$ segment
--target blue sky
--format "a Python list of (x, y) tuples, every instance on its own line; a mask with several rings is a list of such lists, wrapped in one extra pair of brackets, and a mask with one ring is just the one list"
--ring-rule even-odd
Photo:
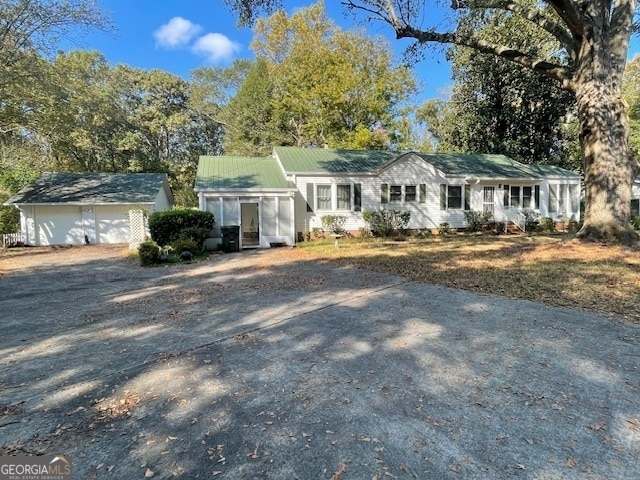
[[(117, 30), (114, 35), (92, 34), (77, 44), (78, 48), (98, 50), (114, 65), (120, 63), (143, 69), (162, 69), (187, 79), (192, 69), (208, 66), (228, 66), (236, 58), (254, 58), (249, 47), (253, 32), (248, 28), (237, 29), (236, 18), (224, 4), (222, 0), (101, 0), (101, 5), (110, 15)], [(421, 84), (421, 91), (417, 101), (443, 96), (451, 86), (450, 69), (441, 48), (437, 52), (431, 49), (426, 52), (426, 58), (413, 68)], [(398, 41), (393, 38), (390, 28), (381, 23), (373, 27), (370, 33), (386, 37), (399, 60), (409, 41)], [(330, 17), (344, 28), (354, 27), (353, 20), (345, 18), (339, 1), (325, 0), (325, 6)], [(287, 7), (299, 9), (316, 2), (300, 0), (298, 3), (286, 2)], [(640, 50), (638, 42), (633, 41), (630, 58), (638, 54)]]
[[(238, 29), (236, 18), (220, 0), (101, 0), (101, 6), (109, 14), (117, 30), (113, 35), (94, 33), (76, 43), (77, 48), (100, 51), (112, 65), (120, 63), (143, 69), (161, 69), (188, 79), (191, 69), (208, 66), (228, 66), (236, 58), (254, 58), (250, 48), (252, 33), (249, 28)], [(420, 99), (438, 97), (441, 89), (445, 89), (451, 84), (449, 67), (443, 55), (434, 55), (415, 66), (416, 77), (421, 81)], [(353, 20), (345, 19), (339, 2), (330, 0), (325, 3), (328, 13), (335, 22), (345, 28), (354, 27)], [(399, 60), (408, 42), (402, 43), (390, 37), (391, 30), (380, 23), (373, 32), (388, 39)], [(303, 0), (294, 8), (302, 8), (316, 2)]]

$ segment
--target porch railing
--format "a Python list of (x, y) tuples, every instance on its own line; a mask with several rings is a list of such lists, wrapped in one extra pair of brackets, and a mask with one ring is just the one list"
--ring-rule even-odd
[(26, 240), (24, 235), (20, 233), (13, 233), (9, 234), (1, 234), (2, 240), (2, 246), (5, 248), (16, 247), (25, 245)]
[(503, 219), (501, 219), (505, 224), (505, 231), (507, 230), (507, 226), (509, 222), (513, 223), (515, 225), (523, 232), (527, 231), (526, 230), (527, 217), (523, 214), (521, 210), (514, 208), (505, 208), (502, 212)]

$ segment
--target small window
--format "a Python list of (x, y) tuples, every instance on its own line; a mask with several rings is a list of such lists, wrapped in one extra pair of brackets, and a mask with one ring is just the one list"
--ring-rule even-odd
[(559, 185), (559, 209), (560, 213), (566, 213), (567, 211), (567, 185)]
[(393, 202), (401, 202), (402, 198), (402, 186), (400, 185), (391, 185), (390, 188), (390, 201)]
[(510, 191), (510, 205), (515, 208), (520, 207), (520, 187), (518, 186), (511, 186)]
[(447, 209), (462, 209), (462, 186), (453, 186), (449, 185), (447, 191)]
[(384, 184), (381, 184), (381, 204), (385, 204), (389, 202), (389, 186), (390, 185), (382, 183)]
[(631, 202), (631, 214), (634, 215), (640, 215), (640, 199), (632, 199)]
[(533, 197), (532, 196), (532, 187), (528, 186), (523, 186), (522, 189), (523, 203), (523, 207), (527, 209), (531, 209), (535, 208), (535, 206), (532, 201)]
[(510, 186), (508, 185), (504, 185), (503, 188), (503, 195), (504, 193), (503, 202), (503, 206), (505, 207), (509, 207), (509, 198)]
[(331, 210), (331, 185), (317, 185), (316, 191), (317, 193), (317, 206), (318, 210)]
[(351, 210), (351, 185), (347, 184), (343, 185), (337, 185), (337, 210)]
[(416, 186), (414, 185), (409, 185), (405, 186), (405, 201), (408, 202), (415, 202), (416, 200)]
[(579, 196), (578, 187), (577, 185), (569, 185), (569, 192), (571, 208), (571, 212), (574, 213), (578, 213), (580, 209), (580, 200)]

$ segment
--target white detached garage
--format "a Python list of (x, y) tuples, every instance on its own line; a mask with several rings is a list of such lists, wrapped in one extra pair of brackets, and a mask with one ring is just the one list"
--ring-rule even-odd
[(131, 243), (145, 233), (144, 212), (148, 214), (172, 208), (173, 198), (166, 174), (146, 173), (127, 174), (123, 173), (45, 173), (7, 201), (4, 205), (13, 205), (20, 210), (21, 230), (26, 244), (34, 246), (53, 245), (74, 245), (87, 243)]

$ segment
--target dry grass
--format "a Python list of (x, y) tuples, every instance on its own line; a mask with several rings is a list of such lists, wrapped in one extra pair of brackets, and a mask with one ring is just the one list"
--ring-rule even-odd
[(589, 310), (597, 313), (618, 315), (634, 323), (640, 323), (640, 250), (623, 247), (581, 243), (573, 240), (571, 236), (479, 236), (458, 235), (400, 242), (350, 239), (341, 241), (339, 248), (335, 248), (332, 241), (320, 241), (300, 244), (300, 255), (324, 259), (376, 271), (400, 275), (410, 280), (479, 292), (535, 301), (554, 306), (564, 306)]

